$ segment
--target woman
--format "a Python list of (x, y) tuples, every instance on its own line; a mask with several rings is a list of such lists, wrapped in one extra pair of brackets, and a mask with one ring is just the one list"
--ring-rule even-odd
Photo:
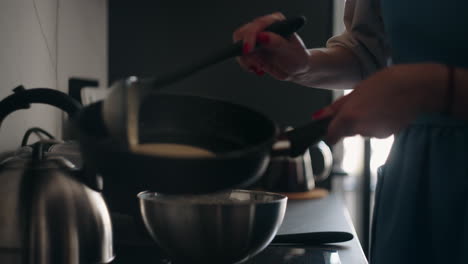
[[(468, 121), (468, 31), (468, 20), (464, 17), (468, 10), (468, 1), (411, 0), (347, 0), (344, 17), (346, 29), (344, 33), (329, 40), (326, 48), (307, 50), (299, 37), (295, 35), (287, 40), (276, 35), (262, 30), (273, 22), (284, 19), (283, 14), (277, 13), (258, 18), (238, 29), (234, 34), (234, 41), (244, 41), (244, 55), (238, 59), (242, 67), (259, 75), (266, 73), (280, 80), (286, 80), (308, 86), (333, 89), (354, 88), (353, 92), (313, 115), (317, 119), (333, 117), (328, 129), (327, 140), (333, 144), (343, 137), (359, 134), (379, 138), (395, 134), (396, 139), (384, 169), (380, 172), (372, 230), (371, 263), (468, 263)], [(252, 50), (258, 41), (263, 49)]]

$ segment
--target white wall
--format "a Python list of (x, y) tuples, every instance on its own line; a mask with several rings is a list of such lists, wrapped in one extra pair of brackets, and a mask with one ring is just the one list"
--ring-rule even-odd
[(333, 34), (336, 35), (342, 33), (344, 30), (344, 24), (343, 20), (344, 12), (345, 0), (333, 0), (334, 11), (333, 12)]
[[(0, 98), (2, 99), (11, 93), (11, 89), (22, 83), (26, 88), (45, 87), (57, 89), (68, 92), (68, 77), (83, 77), (99, 79), (103, 87), (107, 85), (107, 0), (0, 0)], [(49, 106), (35, 105), (31, 109), (15, 112), (7, 118), (0, 128), (0, 152), (17, 148), (23, 134), (29, 127), (38, 126), (60, 137), (62, 128), (62, 113)]]

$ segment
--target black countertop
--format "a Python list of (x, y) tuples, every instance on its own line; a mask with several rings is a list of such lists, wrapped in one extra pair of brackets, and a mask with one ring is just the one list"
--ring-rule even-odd
[[(289, 200), (285, 217), (278, 234), (283, 234), (326, 231), (340, 231), (349, 232), (353, 234), (355, 238), (350, 241), (342, 243), (328, 245), (321, 247), (325, 250), (330, 250), (338, 252), (341, 263), (345, 264), (349, 263), (354, 264), (368, 264), (366, 259), (347, 210), (341, 197), (338, 194), (332, 193), (325, 198), (313, 200)], [(164, 255), (155, 245), (147, 247), (116, 248), (117, 257), (112, 264), (133, 263), (151, 263), (156, 264), (171, 263), (160, 258)]]
[(325, 198), (314, 200), (300, 200), (302, 201), (289, 200), (285, 218), (278, 234), (301, 233), (306, 232), (329, 231), (343, 231), (352, 233), (355, 236), (353, 240), (343, 243), (336, 244), (332, 248), (337, 250), (341, 261), (344, 264), (348, 263), (357, 264), (367, 264), (367, 261), (357, 236), (349, 214), (341, 197), (338, 194), (332, 193)]

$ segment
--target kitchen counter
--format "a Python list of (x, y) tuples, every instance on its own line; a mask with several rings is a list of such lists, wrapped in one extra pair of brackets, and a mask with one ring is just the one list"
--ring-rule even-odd
[[(337, 250), (342, 264), (368, 264), (363, 252), (347, 210), (342, 199), (338, 194), (332, 193), (325, 198), (313, 200), (303, 200), (301, 201), (289, 200), (285, 217), (278, 233), (280, 234), (309, 232), (326, 231), (343, 231), (352, 233), (355, 236), (353, 240), (343, 243), (328, 245), (319, 248)], [(150, 247), (132, 247), (116, 248), (117, 259), (112, 264), (143, 263), (163, 264), (170, 263), (161, 259), (162, 254), (151, 242)]]
[(314, 200), (306, 200), (298, 201), (289, 199), (285, 218), (281, 227), (278, 233), (281, 234), (308, 232), (327, 231), (345, 231), (354, 234), (354, 239), (344, 243), (340, 243), (333, 247), (338, 253), (343, 264), (349, 263), (356, 264), (366, 264), (367, 261), (353, 226), (351, 219), (342, 199), (338, 194), (332, 193), (325, 198)]

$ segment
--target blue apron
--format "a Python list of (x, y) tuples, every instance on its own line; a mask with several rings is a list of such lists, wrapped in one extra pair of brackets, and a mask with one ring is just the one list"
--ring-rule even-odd
[[(370, 263), (375, 264), (430, 263), (468, 263), (468, 122), (438, 113), (428, 113), (423, 115), (395, 137), (395, 141), (386, 164), (380, 169), (376, 195), (376, 200), (373, 219)], [(381, 0), (381, 10), (394, 64), (434, 62), (468, 68), (468, 1), (444, 0)]]

